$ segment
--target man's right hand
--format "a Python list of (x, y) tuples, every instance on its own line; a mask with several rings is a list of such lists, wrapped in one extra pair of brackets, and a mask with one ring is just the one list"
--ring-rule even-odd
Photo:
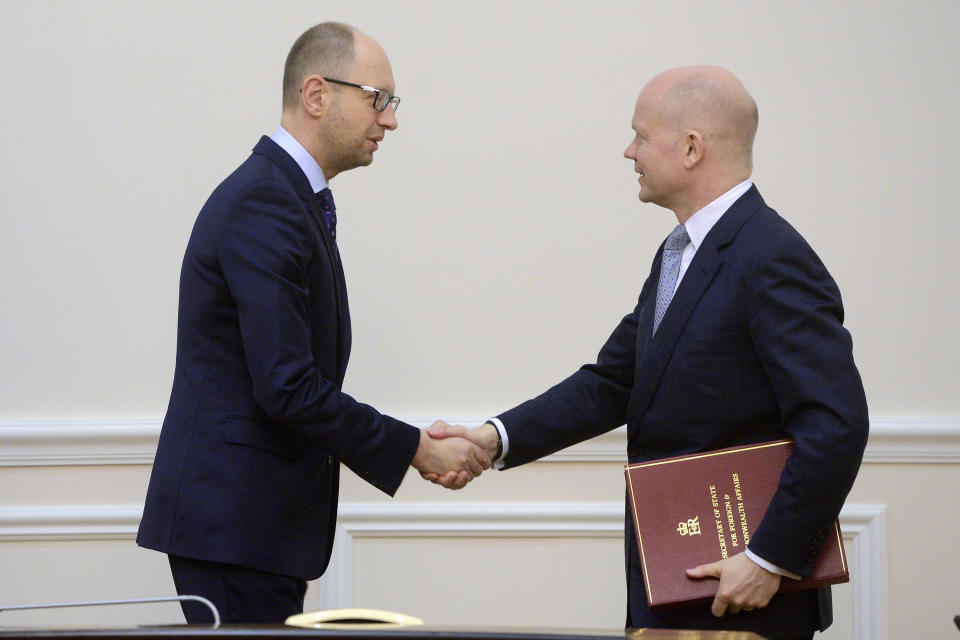
[(454, 436), (453, 431), (462, 430), (466, 432), (464, 427), (455, 427), (442, 421), (436, 421), (430, 428), (430, 433), (422, 430), (419, 446), (411, 464), (419, 471), (424, 478), (451, 489), (460, 489), (491, 466), (491, 456), (484, 449), (464, 437), (441, 437), (431, 436), (434, 431), (451, 430), (450, 436)]
[[(427, 431), (430, 437), (436, 440), (457, 439), (467, 439), (482, 449), (486, 456), (492, 461), (498, 449), (499, 437), (495, 426), (488, 422), (478, 427), (470, 429), (460, 425), (451, 425), (441, 420), (435, 422)], [(424, 479), (448, 488), (462, 488), (469, 480), (464, 481), (462, 477), (452, 471), (444, 474), (436, 473), (420, 473)]]

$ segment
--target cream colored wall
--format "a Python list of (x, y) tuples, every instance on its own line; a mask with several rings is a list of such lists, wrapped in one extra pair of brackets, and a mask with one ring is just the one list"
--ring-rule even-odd
[[(954, 2), (807, 3), (505, 2), (226, 2), (124, 3), (7, 3), (0, 26), (0, 202), (0, 300), (0, 546), (0, 602), (154, 594), (171, 588), (161, 557), (133, 548), (131, 541), (148, 471), (150, 427), (164, 412), (173, 365), (178, 269), (194, 216), (211, 190), (278, 121), (280, 68), (291, 41), (309, 24), (333, 18), (356, 24), (381, 40), (391, 57), (401, 97), (400, 130), (388, 135), (372, 166), (335, 179), (354, 324), (354, 349), (346, 390), (398, 416), (484, 416), (525, 399), (592, 358), (618, 319), (632, 307), (652, 254), (673, 223), (669, 213), (637, 202), (634, 173), (624, 158), (633, 99), (645, 79), (671, 65), (701, 62), (724, 64), (740, 76), (761, 107), (755, 178), (765, 197), (813, 243), (841, 286), (873, 417), (888, 419), (896, 442), (917, 453), (892, 464), (881, 455), (865, 466), (849, 502), (888, 508), (889, 637), (944, 637), (960, 599), (947, 568), (957, 561), (951, 534), (957, 524), (949, 491), (959, 483), (960, 396), (955, 393), (957, 256), (953, 185), (959, 134), (955, 36), (960, 10)], [(349, 579), (352, 597), (413, 609), (434, 620), (485, 623), (457, 599), (475, 597), (505, 619), (616, 626), (622, 622), (622, 566), (611, 506), (623, 499), (619, 464), (611, 461), (546, 463), (488, 478), (460, 493), (445, 494), (410, 479), (392, 503), (346, 474), (342, 500), (359, 514)], [(489, 505), (558, 505), (547, 528), (520, 535), (531, 519), (511, 515), (505, 541), (482, 533)], [(433, 550), (444, 552), (442, 567), (465, 576), (480, 553), (481, 577), (458, 578), (433, 596), (425, 563)], [(414, 536), (363, 532), (382, 518), (417, 519)], [(394, 516), (383, 507), (443, 504), (468, 515), (451, 521), (425, 510)], [(839, 591), (836, 637), (852, 637), (852, 592)], [(71, 463), (77, 456), (131, 440), (134, 453)], [(39, 619), (69, 620), (87, 613), (61, 611)], [(57, 446), (47, 427), (76, 435)], [(0, 625), (32, 614), (4, 612)], [(176, 617), (176, 608), (159, 608), (157, 618)], [(439, 535), (422, 528), (440, 517)], [(565, 504), (587, 505), (565, 516)], [(936, 462), (937, 447), (954, 452)]]

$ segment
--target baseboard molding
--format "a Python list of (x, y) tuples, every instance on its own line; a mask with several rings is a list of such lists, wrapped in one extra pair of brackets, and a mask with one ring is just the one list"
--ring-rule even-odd
[[(337, 535), (330, 567), (324, 576), (312, 584), (306, 605), (307, 610), (352, 606), (354, 541), (365, 538), (427, 538), (431, 537), (508, 538), (621, 538), (623, 534), (623, 502), (537, 502), (528, 503), (341, 503), (339, 510)], [(887, 640), (887, 526), (885, 505), (847, 504), (841, 512), (840, 519), (852, 575), (854, 640)], [(71, 506), (0, 506), (0, 543), (47, 541), (134, 540), (142, 511), (139, 504), (92, 504)]]
[[(144, 465), (152, 463), (162, 420), (149, 418), (140, 419), (0, 421), (0, 467), (26, 466)], [(960, 419), (928, 418), (895, 418), (881, 417), (871, 421), (871, 433), (863, 463), (934, 464), (960, 464)], [(626, 457), (626, 428), (622, 427), (544, 458), (540, 462), (624, 462)], [(483, 423), (484, 418), (476, 416), (448, 417), (449, 422), (473, 426)], [(429, 427), (433, 419), (419, 417), (400, 418), (421, 428)]]

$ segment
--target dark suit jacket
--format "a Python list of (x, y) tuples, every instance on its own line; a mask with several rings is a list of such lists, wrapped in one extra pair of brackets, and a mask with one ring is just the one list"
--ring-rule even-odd
[[(509, 435), (508, 467), (520, 465), (627, 423), (629, 461), (635, 462), (779, 438), (794, 437), (798, 443), (782, 475), (778, 491), (749, 545), (754, 554), (797, 574), (808, 575), (818, 549), (844, 501), (858, 470), (868, 431), (867, 407), (861, 381), (853, 360), (850, 334), (842, 327), (843, 313), (839, 290), (819, 258), (799, 234), (767, 205), (754, 186), (723, 215), (705, 238), (683, 278), (655, 336), (651, 335), (662, 249), (657, 254), (635, 310), (624, 318), (601, 350), (596, 364), (588, 365), (548, 391), (499, 416)], [(649, 612), (629, 513), (625, 529), (628, 583), (628, 626), (747, 629), (766, 635), (796, 635), (827, 627), (832, 619), (829, 589), (776, 596), (767, 608), (714, 619), (706, 606), (658, 616)]]
[(327, 565), (334, 536), (340, 460), (371, 484), (392, 495), (399, 486), (418, 446), (419, 430), (381, 414), (340, 391), (352, 343), (343, 268), (307, 179), (293, 159), (268, 137), (261, 138), (250, 157), (214, 191), (197, 218), (182, 264), (176, 366), (172, 392), (160, 439), (137, 540), (142, 546), (177, 555), (232, 564), (308, 580), (320, 576)]

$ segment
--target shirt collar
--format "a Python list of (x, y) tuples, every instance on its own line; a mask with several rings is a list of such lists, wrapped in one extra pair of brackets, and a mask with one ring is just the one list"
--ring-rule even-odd
[(732, 205), (738, 199), (752, 187), (753, 183), (749, 179), (740, 183), (695, 213), (686, 221), (685, 226), (694, 250), (698, 249), (703, 240), (715, 224)]
[(308, 151), (284, 128), (281, 126), (269, 137), (293, 158), (306, 176), (315, 194), (328, 186), (326, 179), (320, 166)]

